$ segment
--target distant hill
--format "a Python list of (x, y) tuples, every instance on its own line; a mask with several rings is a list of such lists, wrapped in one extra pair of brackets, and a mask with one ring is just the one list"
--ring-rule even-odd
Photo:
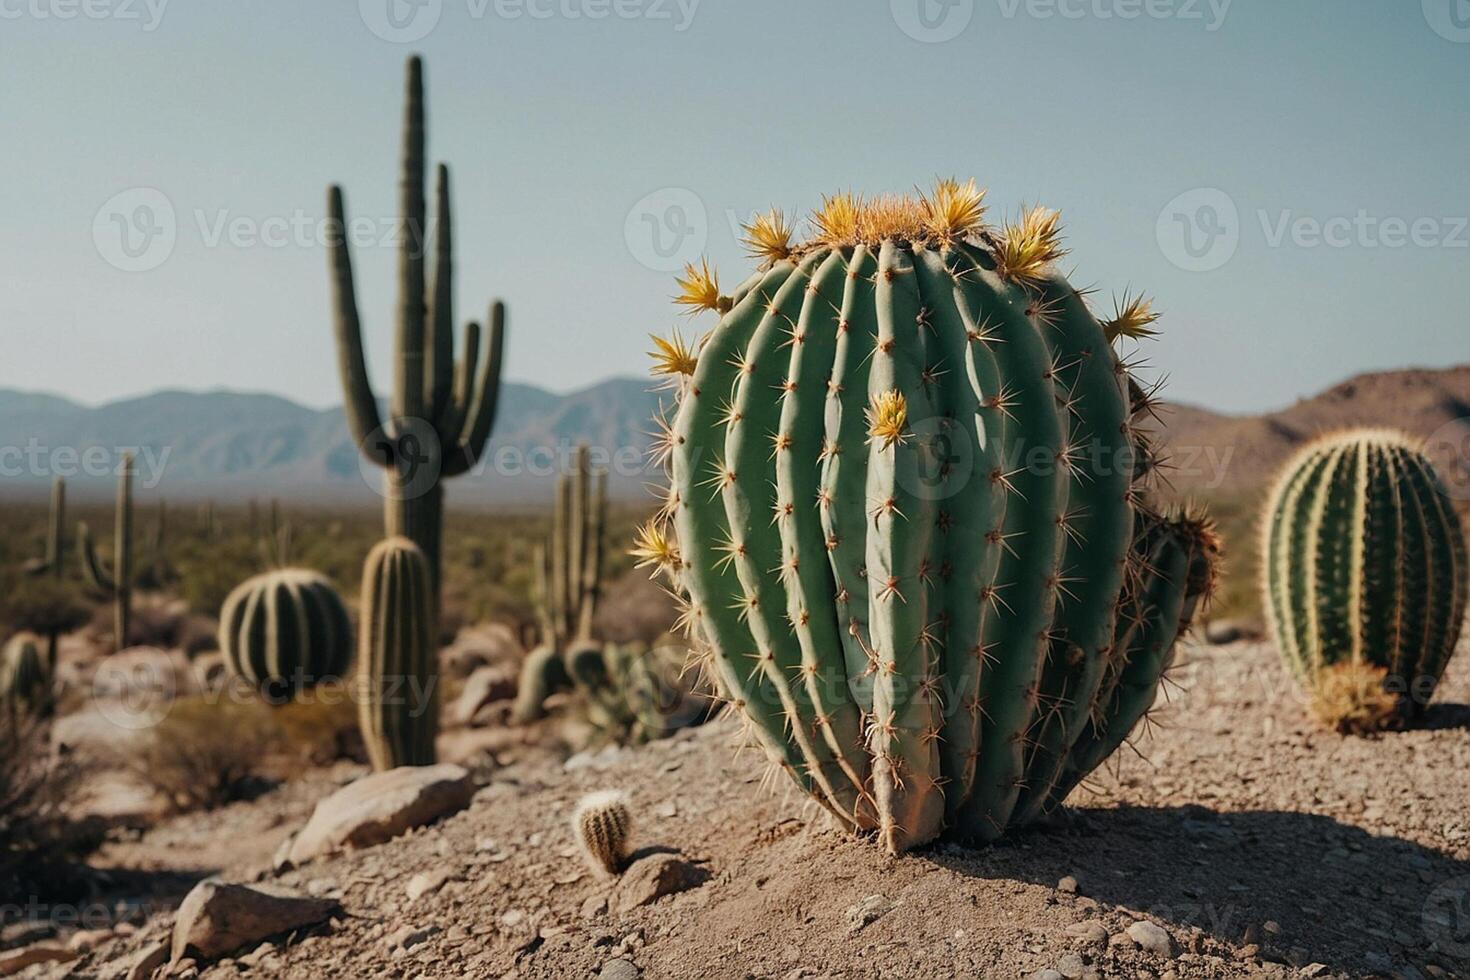
[[(73, 466), (94, 446), (109, 460), (121, 448), (139, 448), (141, 477), (151, 462), (165, 462), (159, 495), (180, 499), (211, 497), (226, 500), (289, 494), (304, 500), (374, 501), (375, 471), (365, 478), (340, 409), (317, 411), (276, 396), (225, 391), (202, 392), (165, 391), (90, 408), (56, 396), (0, 389), (0, 449), (13, 458), (0, 458), (0, 495), (35, 494), (49, 478), (46, 468), (15, 476), (13, 447), (32, 447), (60, 468), (69, 458)], [(1187, 405), (1164, 405), (1162, 441), (1176, 463), (1170, 481), (1180, 493), (1233, 492), (1260, 487), (1292, 449), (1320, 433), (1351, 425), (1391, 425), (1425, 437), (1455, 419), (1470, 419), (1470, 365), (1437, 370), (1405, 370), (1360, 375), (1279, 411), (1255, 415), (1226, 415)], [(453, 499), (468, 503), (523, 503), (544, 499), (556, 461), (585, 439), (612, 470), (610, 488), (625, 500), (642, 497), (648, 474), (640, 469), (659, 397), (642, 379), (614, 379), (562, 396), (529, 385), (508, 384), (503, 391), (499, 418), (484, 469), (452, 483)], [(110, 493), (113, 478), (74, 476), (68, 480), (81, 497)]]

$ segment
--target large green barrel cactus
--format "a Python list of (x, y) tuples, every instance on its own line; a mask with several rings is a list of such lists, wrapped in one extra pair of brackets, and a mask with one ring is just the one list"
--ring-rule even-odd
[(1467, 597), (1467, 549), (1458, 517), (1431, 463), (1411, 440), (1396, 431), (1352, 430), (1309, 443), (1285, 466), (1267, 500), (1262, 547), (1264, 603), (1281, 655), (1312, 698), (1314, 713), (1336, 727), (1353, 731), (1412, 721), (1424, 712), (1459, 638)]
[(370, 552), (364, 567), (360, 608), (359, 693), (360, 725), (372, 765), (380, 771), (406, 765), (432, 765), (435, 760), (435, 740), (438, 724), (435, 611), (430, 566), (420, 547), (403, 536), (383, 540)]
[[(1103, 725), (1114, 747), (1142, 689), (1156, 687), (1167, 649), (1136, 663), (1115, 639), (1126, 586), (1150, 569), (1131, 549), (1151, 462), (1138, 423), (1150, 406), (1111, 346), (1117, 335), (1144, 336), (1155, 318), (1143, 300), (1124, 301), (1116, 318), (1101, 323), (1052, 263), (1062, 255), (1057, 214), (1037, 207), (1003, 228), (989, 228), (975, 185), (943, 180), (927, 198), (830, 197), (813, 219), (814, 235), (799, 243), (776, 211), (748, 227), (760, 270), (727, 296), (706, 267), (688, 270), (679, 303), (720, 313), (720, 323), (698, 346), (659, 340), (658, 369), (675, 380), (680, 404), (663, 437), (670, 468), (672, 528), (646, 527), (637, 554), (674, 571), (689, 600), (687, 621), (708, 645), (712, 670), (772, 760), (853, 830), (875, 829), (889, 850), (905, 850), (942, 833), (986, 840), (1045, 813), (1094, 761), (1090, 726)], [(1208, 559), (1209, 535), (1198, 521), (1172, 526), (1183, 566)], [(1182, 572), (1153, 581), (1150, 597), (1182, 610), (1191, 582)], [(1165, 631), (1171, 648), (1178, 618)]]
[(30, 715), (45, 711), (49, 707), (52, 679), (52, 672), (41, 650), (41, 639), (32, 633), (22, 632), (12, 637), (0, 652), (0, 709), (11, 715)]
[(79, 525), (79, 550), (84, 579), (92, 590), (112, 600), (114, 607), (114, 651), (127, 647), (131, 618), (131, 605), (133, 585), (133, 500), (132, 481), (134, 458), (130, 453), (122, 457), (116, 497), (112, 563), (110, 568), (98, 555), (89, 527), (84, 523)]
[[(443, 479), (464, 474), (477, 463), (493, 429), (500, 385), (505, 309), (499, 301), (490, 304), (487, 349), (481, 358), (479, 324), (468, 323), (461, 360), (454, 358), (454, 268), (448, 167), (437, 167), (432, 244), (426, 240), (424, 84), (421, 59), (412, 56), (407, 65), (399, 193), (403, 238), (398, 260), (398, 296), (393, 393), (386, 423), (367, 373), (341, 187), (330, 187), (328, 205), (332, 231), (328, 245), (340, 377), (345, 393), (345, 410), (354, 439), (367, 460), (384, 468), (385, 525), (388, 536), (406, 536), (419, 545), (429, 563), (436, 613), (438, 608), (443, 515)], [(426, 281), (425, 255), (433, 252), (432, 281)]]
[(259, 690), (272, 702), (280, 703), (309, 686), (342, 679), (352, 661), (352, 631), (347, 611), (337, 590), (325, 576), (307, 569), (282, 569), (256, 575), (237, 586), (226, 599), (220, 611), (219, 644), (227, 667), (233, 675)]

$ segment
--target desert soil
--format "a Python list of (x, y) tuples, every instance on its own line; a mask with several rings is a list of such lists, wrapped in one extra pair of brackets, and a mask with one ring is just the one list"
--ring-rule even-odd
[[(762, 766), (754, 752), (733, 753), (734, 725), (721, 721), (650, 746), (561, 759), (503, 732), (487, 736), (485, 785), (467, 810), (387, 844), (274, 874), (269, 858), (320, 798), (362, 771), (351, 766), (316, 772), (249, 803), (175, 819), (99, 854), (121, 888), (152, 881), (159, 906), (135, 933), (102, 938), (83, 959), (64, 966), (32, 968), (35, 976), (125, 976), (128, 958), (169, 929), (170, 903), (202, 874), (261, 880), (341, 900), (345, 914), (320, 928), (199, 969), (208, 978), (526, 977), (689, 978), (1005, 978), (1470, 977), (1470, 653), (1462, 652), (1424, 728), (1370, 740), (1339, 737), (1313, 728), (1269, 645), (1244, 642), (1189, 649), (1154, 728), (1082, 793), (1065, 821), (980, 850), (944, 844), (895, 859), (838, 832), (795, 792), (762, 790)], [(678, 855), (700, 870), (701, 884), (644, 906), (620, 912), (618, 887), (588, 872), (573, 844), (567, 817), (581, 794), (610, 786), (628, 791), (637, 822), (636, 847)]]

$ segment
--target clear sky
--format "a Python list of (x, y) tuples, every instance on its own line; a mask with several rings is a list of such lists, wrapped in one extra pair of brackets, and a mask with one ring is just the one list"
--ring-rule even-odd
[(1, 386), (59, 392), (91, 403), (166, 387), (266, 390), (322, 407), (339, 401), (319, 229), (327, 183), (340, 181), (367, 230), (355, 257), (375, 376), (384, 387), (391, 332), (393, 251), (381, 239), (392, 218), (403, 58), (415, 50), (427, 56), (430, 156), (451, 163), (456, 183), (460, 322), (500, 295), (510, 304), (509, 378), (562, 390), (645, 369), (646, 334), (673, 326), (671, 263), (705, 252), (730, 283), (747, 271), (734, 224), (769, 205), (804, 211), (833, 189), (904, 190), (940, 175), (973, 176), (989, 188), (993, 215), (1036, 200), (1063, 210), (1076, 282), (1099, 286), (1101, 300), (1131, 285), (1156, 295), (1165, 335), (1145, 350), (1179, 399), (1242, 412), (1278, 406), (1358, 371), (1470, 361), (1470, 3), (1458, 0), (1220, 0), (108, 0), (105, 0), (0, 0)]

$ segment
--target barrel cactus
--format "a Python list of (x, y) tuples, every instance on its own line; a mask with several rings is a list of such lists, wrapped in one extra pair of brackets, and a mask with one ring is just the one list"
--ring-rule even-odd
[(347, 611), (337, 590), (325, 576), (307, 569), (281, 569), (258, 574), (235, 587), (221, 607), (218, 641), (227, 668), (233, 676), (258, 689), (272, 703), (284, 703), (299, 691), (320, 683), (340, 680), (351, 665), (352, 653), (352, 631)]
[(404, 536), (381, 540), (371, 551), (364, 566), (360, 609), (359, 692), (359, 723), (374, 769), (384, 770), (406, 765), (432, 765), (435, 760), (435, 739), (438, 722), (435, 613), (431, 569), (422, 549)]
[(1265, 505), (1262, 547), (1264, 603), (1280, 653), (1311, 699), (1314, 715), (1344, 731), (1367, 730), (1412, 722), (1422, 715), (1457, 644), (1467, 599), (1467, 552), (1459, 519), (1433, 467), (1414, 442), (1396, 431), (1361, 429), (1328, 436), (1305, 446), (1283, 469)]
[[(918, 198), (832, 196), (813, 217), (811, 236), (800, 242), (778, 211), (747, 226), (759, 270), (727, 296), (706, 265), (687, 269), (678, 303), (721, 316), (716, 328), (698, 343), (658, 338), (655, 365), (677, 392), (677, 412), (662, 424), (659, 450), (670, 465), (666, 520), (644, 527), (635, 555), (669, 572), (688, 601), (684, 624), (707, 645), (708, 665), (770, 759), (853, 831), (875, 831), (890, 851), (904, 851), (940, 835), (987, 840), (1046, 813), (1125, 736), (1151, 698), (1185, 615), (1208, 588), (1213, 551), (1213, 538), (1204, 520), (1154, 517), (1144, 494), (1154, 464), (1142, 426), (1152, 404), (1112, 348), (1114, 339), (1149, 335), (1156, 317), (1142, 298), (1123, 299), (1115, 317), (1101, 323), (1053, 265), (1063, 252), (1057, 213), (1036, 207), (1000, 229), (985, 224), (983, 191), (948, 179)], [(1171, 550), (1163, 568), (1148, 561), (1154, 546)], [(1130, 606), (1129, 589), (1144, 589), (1149, 606)], [(1158, 521), (1161, 544), (1137, 533)], [(1131, 619), (1159, 622), (1140, 635)]]
[(21, 632), (12, 637), (0, 652), (0, 709), (11, 715), (31, 715), (46, 711), (50, 704), (52, 674), (42, 650), (42, 640), (33, 633)]

